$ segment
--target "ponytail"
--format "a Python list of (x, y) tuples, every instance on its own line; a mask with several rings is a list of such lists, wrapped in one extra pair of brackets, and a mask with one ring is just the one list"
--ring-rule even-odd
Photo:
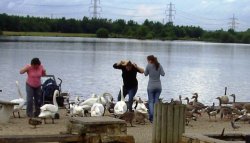
[(157, 59), (158, 58), (153, 55), (149, 55), (147, 58), (148, 61), (152, 61), (152, 62), (155, 66), (157, 71), (159, 69), (160, 65), (160, 64)]

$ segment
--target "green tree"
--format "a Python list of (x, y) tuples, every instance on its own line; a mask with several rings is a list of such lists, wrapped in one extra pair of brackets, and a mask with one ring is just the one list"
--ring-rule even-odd
[(98, 38), (108, 38), (109, 36), (109, 31), (108, 30), (104, 28), (101, 28), (97, 30), (96, 34)]
[(149, 31), (147, 27), (145, 26), (141, 26), (137, 29), (136, 34), (137, 38), (140, 39), (145, 39), (147, 34), (148, 34), (148, 30)]

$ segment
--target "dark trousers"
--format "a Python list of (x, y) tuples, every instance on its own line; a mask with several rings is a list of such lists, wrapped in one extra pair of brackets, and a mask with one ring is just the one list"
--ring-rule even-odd
[[(123, 93), (124, 99), (128, 93), (129, 96), (128, 109), (130, 112), (132, 112), (132, 109), (133, 99), (137, 92), (138, 86), (127, 89), (127, 88), (123, 86)], [(118, 97), (118, 101), (122, 100), (121, 99), (121, 92), (120, 90)]]
[[(40, 108), (42, 104), (42, 100), (41, 87), (36, 88), (32, 87), (26, 83), (27, 100), (27, 107), (26, 112), (27, 116), (31, 118), (33, 117), (37, 117), (40, 113)], [(33, 106), (35, 106), (35, 112), (33, 112)]]

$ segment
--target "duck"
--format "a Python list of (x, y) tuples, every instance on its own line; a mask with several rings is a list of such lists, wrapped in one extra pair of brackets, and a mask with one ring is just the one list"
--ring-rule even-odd
[(57, 90), (55, 90), (53, 96), (53, 104), (46, 104), (41, 107), (40, 106), (41, 112), (38, 117), (44, 119), (44, 123), (46, 124), (46, 118), (51, 118), (52, 120), (53, 125), (54, 123), (55, 114), (58, 112), (59, 107), (58, 109), (58, 105), (56, 101), (56, 97), (59, 95), (59, 91)]
[(34, 126), (35, 129), (37, 125), (41, 125), (42, 123), (42, 121), (36, 119), (30, 118), (28, 122), (30, 125)]
[(116, 116), (123, 115), (127, 110), (127, 105), (124, 98), (123, 93), (123, 86), (121, 86), (121, 100), (116, 103), (114, 107), (114, 115)]
[(15, 119), (15, 112), (19, 113), (18, 114), (19, 119), (20, 117), (20, 109), (21, 111), (26, 102), (20, 89), (19, 83), (20, 82), (16, 81), (16, 85), (18, 92), (18, 94), (20, 98), (12, 100), (9, 102), (16, 103), (19, 105), (15, 105), (13, 111), (13, 116)]

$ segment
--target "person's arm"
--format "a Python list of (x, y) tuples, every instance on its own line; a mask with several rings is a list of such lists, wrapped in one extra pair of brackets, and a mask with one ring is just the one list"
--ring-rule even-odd
[(147, 65), (144, 72), (144, 75), (147, 76), (149, 75), (148, 65)]
[(138, 66), (136, 65), (138, 64), (133, 63), (135, 64), (133, 64), (135, 68), (136, 68), (139, 73), (144, 73), (144, 69)]
[(26, 65), (25, 67), (21, 68), (19, 73), (22, 74), (26, 73), (30, 67), (30, 65)]
[(113, 66), (113, 68), (118, 69), (122, 69), (123, 66), (121, 65), (125, 62), (123, 61), (122, 61), (115, 63)]
[(160, 71), (161, 69), (160, 74), (163, 76), (165, 76), (165, 73), (163, 68), (160, 64)]

